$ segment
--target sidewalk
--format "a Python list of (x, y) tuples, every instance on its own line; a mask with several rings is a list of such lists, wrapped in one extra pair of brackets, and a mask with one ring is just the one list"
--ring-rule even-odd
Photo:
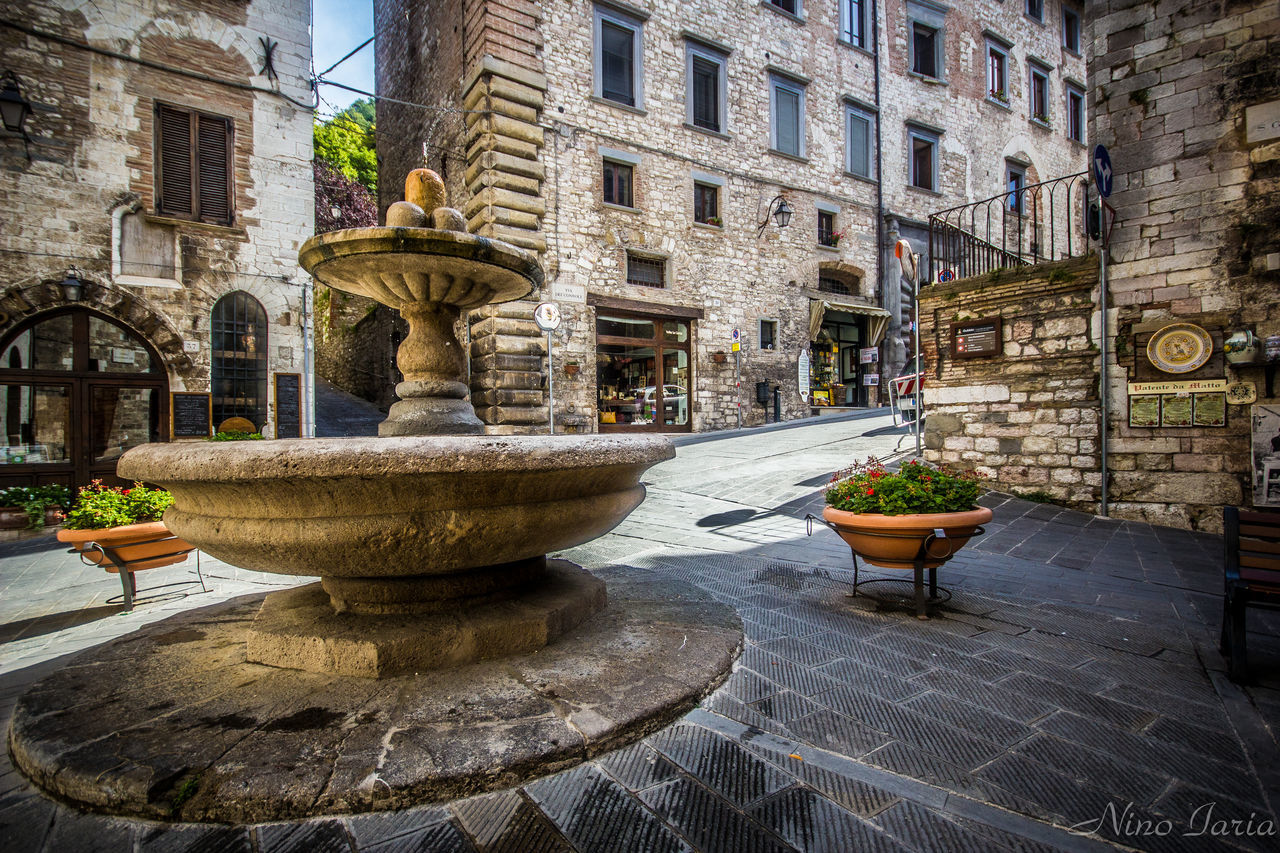
[[(1276, 850), (1280, 651), (1275, 622), (1250, 614), (1251, 651), (1258, 684), (1245, 690), (1226, 680), (1216, 648), (1221, 582), (1221, 542), (1218, 537), (1103, 519), (993, 494), (984, 497), (996, 520), (938, 574), (953, 598), (927, 623), (846, 595), (852, 575), (848, 549), (825, 527), (806, 537), (803, 516), (818, 511), (827, 475), (855, 459), (891, 453), (902, 439), (883, 415), (737, 433), (680, 445), (677, 458), (650, 471), (647, 501), (614, 532), (565, 556), (606, 575), (618, 571), (686, 581), (733, 605), (743, 620), (746, 645), (730, 679), (680, 722), (629, 747), (517, 788), (398, 812), (242, 827), (176, 826), (81, 814), (43, 798), (6, 764), (0, 767), (0, 849), (9, 850), (521, 850), (1096, 850), (1118, 845), (1145, 850)], [(72, 653), (181, 610), (305, 580), (259, 575), (205, 560), (215, 591), (114, 613), (103, 601), (120, 590), (116, 577), (81, 569), (46, 540), (0, 546), (0, 713), (6, 721), (18, 694)], [(145, 573), (143, 584), (181, 579), (179, 569)], [(902, 577), (870, 568), (862, 576)], [(1096, 835), (1071, 834), (1082, 823)]]

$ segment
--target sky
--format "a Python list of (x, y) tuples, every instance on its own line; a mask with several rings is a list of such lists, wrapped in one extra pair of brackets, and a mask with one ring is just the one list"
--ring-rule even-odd
[[(373, 35), (372, 0), (312, 0), (313, 20), (313, 63), (315, 73), (321, 72)], [(328, 79), (370, 92), (374, 92), (374, 45), (370, 44), (326, 75)], [(362, 96), (331, 86), (321, 85), (319, 89), (321, 100), (317, 111), (321, 118), (331, 116)]]

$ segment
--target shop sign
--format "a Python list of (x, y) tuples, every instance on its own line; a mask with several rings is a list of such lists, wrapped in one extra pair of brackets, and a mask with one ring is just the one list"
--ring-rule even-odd
[(1170, 394), (1218, 391), (1225, 391), (1228, 384), (1227, 379), (1208, 379), (1204, 380), (1179, 380), (1144, 382), (1127, 382), (1128, 395)]
[(802, 351), (799, 358), (797, 376), (799, 393), (807, 405), (810, 393), (810, 359), (808, 351)]

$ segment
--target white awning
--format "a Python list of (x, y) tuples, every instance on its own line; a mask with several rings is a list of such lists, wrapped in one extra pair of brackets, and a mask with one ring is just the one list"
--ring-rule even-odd
[(878, 346), (884, 336), (891, 315), (889, 311), (879, 307), (856, 303), (839, 302), (828, 300), (811, 299), (810, 320), (810, 340), (816, 340), (821, 328), (825, 312), (831, 310), (864, 315), (868, 317), (868, 339), (864, 346)]

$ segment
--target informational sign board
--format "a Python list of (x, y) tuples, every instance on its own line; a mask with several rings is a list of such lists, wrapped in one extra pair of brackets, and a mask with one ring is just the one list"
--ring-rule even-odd
[(585, 287), (575, 283), (561, 281), (557, 281), (552, 287), (552, 294), (557, 302), (585, 304), (587, 295)]
[(550, 302), (543, 302), (536, 307), (534, 313), (534, 319), (539, 329), (545, 332), (554, 331), (559, 325), (561, 321), (561, 314), (557, 304)]
[(877, 373), (865, 373), (862, 378), (862, 384), (865, 386), (878, 386), (880, 383), (880, 375)]
[(876, 363), (879, 359), (879, 348), (871, 347), (859, 349), (859, 364), (865, 364)]
[(810, 393), (810, 357), (808, 351), (806, 350), (801, 352), (798, 362), (797, 379), (799, 393), (807, 405)]
[(953, 323), (951, 327), (952, 333), (952, 355), (956, 358), (975, 358), (999, 356), (1002, 352), (1002, 321), (1000, 317), (991, 318)]
[(212, 434), (211, 395), (207, 393), (191, 392), (172, 392), (170, 410), (171, 418), (171, 438), (190, 438), (194, 437), (207, 438)]
[(300, 438), (302, 434), (301, 401), (301, 373), (276, 373), (275, 378), (275, 438)]

